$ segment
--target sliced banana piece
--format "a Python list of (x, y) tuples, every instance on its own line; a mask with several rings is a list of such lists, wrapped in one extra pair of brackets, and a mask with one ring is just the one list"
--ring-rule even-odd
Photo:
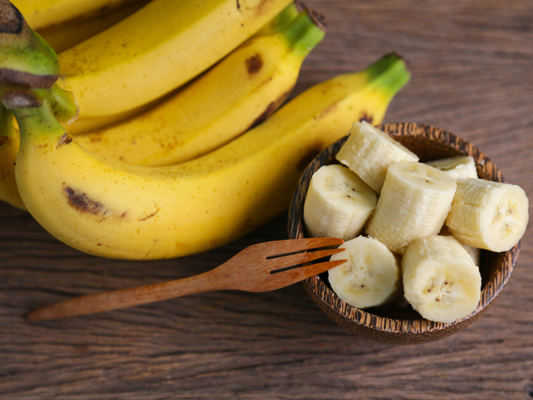
[(333, 237), (348, 240), (353, 238), (361, 232), (366, 222), (375, 208), (377, 199), (376, 193), (355, 174), (346, 167), (338, 164), (323, 166), (313, 174), (304, 205), (304, 221), (307, 235), (313, 237)]
[(336, 156), (337, 160), (346, 166), (355, 173), (376, 192), (380, 193), (386, 174), (387, 168), (390, 164), (401, 161), (418, 161), (419, 157), (401, 144), (392, 138), (387, 134), (368, 123), (363, 121), (356, 124), (349, 137)]
[(347, 259), (345, 263), (328, 271), (328, 278), (333, 291), (344, 301), (358, 308), (367, 308), (381, 305), (395, 298), (401, 291), (401, 284), (399, 263), (393, 253), (389, 251), (385, 245), (370, 237), (359, 236), (346, 242), (339, 247), (347, 249), (332, 256), (331, 260), (341, 259), (337, 256), (342, 253), (342, 259)]
[(434, 167), (443, 171), (455, 180), (465, 178), (478, 178), (477, 170), (473, 156), (457, 156), (426, 162), (426, 164)]
[(508, 251), (519, 242), (526, 230), (529, 218), (528, 210), (529, 202), (526, 194), (523, 189), (516, 185), (501, 183), (480, 179), (466, 178), (457, 181), (457, 189), (451, 210), (445, 223), (450, 229), (453, 236), (463, 244), (496, 252)]
[(389, 166), (384, 184), (374, 212), (369, 221), (366, 228), (366, 233), (382, 242), (393, 252), (403, 254), (407, 245), (415, 239), (437, 234), (443, 225), (452, 203), (457, 184), (453, 179), (443, 172), (435, 168), (419, 162), (404, 161), (393, 164)]
[(474, 311), (480, 300), (481, 294), (481, 274), (470, 256), (459, 242), (451, 236), (431, 236), (413, 241), (407, 248), (401, 264), (403, 277), (404, 295), (413, 308), (420, 313), (422, 317), (431, 321), (449, 323), (465, 317)]
[[(470, 246), (464, 244), (460, 242), (467, 252), (472, 258), (476, 266), (479, 266), (480, 258), (480, 249)], [(445, 225), (444, 225), (439, 233), (439, 235), (444, 236), (452, 236), (452, 234), (449, 228)]]

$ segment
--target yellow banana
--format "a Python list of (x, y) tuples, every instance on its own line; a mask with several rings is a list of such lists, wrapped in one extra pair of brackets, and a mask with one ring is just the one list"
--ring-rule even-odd
[(53, 49), (57, 53), (64, 51), (106, 29), (132, 14), (148, 3), (150, 0), (136, 0), (127, 3), (120, 7), (105, 11), (104, 13), (91, 16), (85, 19), (75, 18), (60, 24), (51, 26), (37, 30), (37, 32)]
[(180, 163), (210, 152), (262, 121), (275, 111), (287, 97), (296, 83), (302, 63), (306, 56), (324, 36), (324, 30), (314, 22), (315, 12), (303, 11), (291, 24), (277, 34), (253, 38), (234, 51), (218, 64), (166, 101), (152, 109), (123, 123), (78, 137), (77, 142), (84, 147), (106, 157), (122, 161), (132, 165), (160, 166)]
[[(323, 32), (304, 11), (292, 24), (277, 34), (252, 39), (166, 102), (152, 110), (125, 123), (94, 133), (77, 137), (79, 144), (104, 156), (137, 165), (158, 166), (181, 162), (208, 152), (230, 140), (269, 115), (279, 107), (296, 82), (300, 66), (306, 55), (324, 36)], [(6, 182), (0, 184), (0, 198), (24, 210), (14, 179), (15, 158), (20, 144), (18, 132), (2, 135), (10, 138), (0, 149), (0, 155), (3, 159), (1, 170)], [(75, 114), (74, 103), (70, 93), (64, 92), (55, 85), (52, 94), (53, 108), (56, 118), (61, 121), (67, 121)]]
[(187, 82), (220, 60), (262, 27), (291, 2), (290, 0), (238, 0), (206, 0), (201, 2), (166, 0), (154, 0), (140, 10), (101, 33), (59, 54), (60, 72), (59, 86), (74, 93), (80, 108), (80, 120), (87, 118), (98, 118), (123, 113), (153, 101)]
[(0, 104), (0, 199), (11, 205), (23, 210), (25, 209), (17, 188), (15, 178), (15, 161), (19, 146), (19, 134), (13, 123), (13, 118), (12, 113)]
[(25, 205), (36, 220), (55, 237), (67, 244), (82, 251), (99, 256), (129, 259), (157, 259), (184, 256), (214, 248), (244, 235), (286, 210), (296, 183), (310, 159), (327, 146), (344, 135), (355, 121), (364, 119), (380, 124), (391, 99), (410, 78), (403, 61), (398, 55), (388, 55), (362, 72), (338, 76), (312, 87), (284, 106), (263, 123), (220, 148), (202, 157), (174, 166), (153, 168), (134, 166), (104, 158), (81, 147), (55, 120), (46, 102), (42, 107), (13, 110), (21, 129), (21, 144), (16, 163), (16, 180)]
[[(0, 103), (0, 200), (9, 204), (22, 210), (26, 210), (19, 193), (15, 179), (15, 163), (20, 144), (20, 138), (18, 128), (14, 123), (13, 114)], [(58, 121), (68, 121), (75, 117), (77, 110), (73, 99), (71, 93), (66, 92), (54, 85), (51, 90), (49, 96), (50, 105), (55, 117)]]
[(133, 1), (134, 0), (10, 0), (16, 6), (24, 16), (29, 25), (34, 29), (40, 29), (75, 19), (80, 19), (88, 16), (100, 14), (102, 9), (109, 10)]
[[(110, 114), (102, 116), (89, 117), (85, 116), (76, 120), (74, 124), (63, 124), (64, 127), (68, 129), (70, 134), (77, 135), (83, 133), (87, 133), (94, 130), (114, 125), (134, 117), (156, 106), (172, 96), (176, 90), (166, 95), (153, 101), (130, 110), (114, 114)], [(258, 31), (253, 37), (270, 35), (278, 32), (289, 24), (299, 13), (297, 3), (291, 3)]]

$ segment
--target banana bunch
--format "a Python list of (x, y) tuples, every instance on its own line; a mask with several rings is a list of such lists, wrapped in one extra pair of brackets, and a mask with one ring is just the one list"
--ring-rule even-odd
[[(302, 63), (307, 55), (324, 37), (323, 28), (314, 22), (314, 15), (306, 10), (294, 13), (294, 5), (285, 10), (262, 30), (262, 35), (252, 38), (230, 54), (214, 67), (156, 107), (127, 121), (77, 137), (78, 142), (84, 147), (106, 157), (135, 165), (152, 166), (172, 165), (192, 159), (216, 149), (265, 119), (277, 109), (287, 97), (296, 83)], [(0, 153), (4, 158), (5, 184), (0, 183), (0, 199), (24, 210), (15, 184), (9, 177), (14, 176), (14, 162), (19, 146), (19, 135), (5, 133), (10, 137), (9, 146), (0, 147)], [(54, 84), (52, 91), (52, 100), (56, 103), (63, 100), (53, 108), (58, 120), (68, 125), (73, 113), (73, 99), (66, 99), (67, 93)], [(63, 117), (56, 115), (62, 108), (69, 112)], [(294, 18), (288, 21), (288, 13)]]
[[(363, 121), (357, 124), (336, 156), (338, 164), (323, 166), (312, 177), (304, 205), (304, 224), (308, 236), (331, 236), (346, 239), (344, 256), (349, 260), (344, 264), (329, 271), (329, 280), (332, 288), (342, 300), (358, 308), (376, 307), (394, 299), (403, 283), (404, 295), (409, 304), (425, 318), (432, 321), (449, 323), (462, 318), (474, 311), (480, 300), (481, 276), (479, 271), (480, 249), (496, 252), (508, 251), (521, 240), (527, 227), (529, 202), (524, 191), (518, 186), (479, 179), (473, 157), (459, 156), (422, 163), (418, 161), (418, 156), (378, 129)], [(394, 263), (401, 257), (401, 275)]]
[(152, 105), (163, 96), (180, 87), (212, 66), (258, 31), (289, 4), (291, 0), (274, 0), (267, 2), (259, 0), (207, 0), (202, 2), (165, 0), (153, 0), (139, 10), (100, 33), (58, 54), (61, 75), (57, 83), (62, 88), (73, 92), (80, 108), (80, 115), (77, 121), (69, 126), (71, 132), (93, 129), (125, 119)]
[[(362, 71), (341, 75), (317, 84), (282, 106), (295, 83), (304, 58), (324, 35), (320, 15), (308, 10), (300, 12), (288, 1), (275, 0), (270, 2), (212, 0), (200, 3), (155, 0), (103, 32), (58, 55), (60, 77), (56, 85), (41, 92), (25, 89), (27, 97), (34, 102), (28, 106), (20, 105), (21, 89), (5, 82), (0, 85), (0, 98), (3, 105), (15, 116), (20, 135), (14, 171), (16, 186), (22, 204), (42, 226), (61, 241), (84, 252), (104, 257), (128, 259), (157, 259), (183, 256), (207, 250), (238, 238), (283, 212), (288, 206), (292, 192), (302, 171), (315, 155), (347, 132), (354, 122), (362, 119), (380, 123), (392, 98), (411, 78), (402, 58), (395, 54), (387, 55)], [(67, 114), (54, 100), (53, 92), (65, 93), (70, 88), (79, 107), (81, 120), (111, 121), (118, 115), (134, 115), (129, 121), (81, 135), (75, 125), (61, 121), (60, 113)], [(8, 123), (12, 145), (9, 150), (13, 155), (18, 136)], [(181, 90), (168, 93), (187, 82)], [(174, 13), (184, 16), (175, 21)], [(150, 107), (144, 114), (138, 111)], [(140, 29), (144, 26), (158, 29)]]
[(35, 219), (55, 237), (73, 247), (91, 254), (108, 257), (131, 259), (156, 259), (183, 256), (210, 249), (242, 236), (278, 215), (288, 207), (292, 192), (304, 168), (313, 157), (348, 131), (354, 120), (369, 118), (377, 122), (382, 120), (390, 100), (410, 78), (403, 61), (398, 55), (388, 55), (361, 72), (337, 76), (310, 88), (285, 105), (261, 124), (223, 146), (203, 156), (184, 163), (162, 167), (140, 167), (105, 158), (82, 147), (56, 120), (47, 100), (42, 107), (13, 109), (20, 128), (21, 142), (16, 161), (15, 173), (17, 185), (24, 204)]

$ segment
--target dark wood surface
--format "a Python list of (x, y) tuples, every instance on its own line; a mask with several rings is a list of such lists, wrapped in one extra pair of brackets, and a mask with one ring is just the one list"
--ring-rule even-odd
[[(100, 259), (72, 250), (48, 235), (29, 215), (1, 203), (0, 214), (0, 400), (29, 399), (307, 399), (532, 399), (533, 391), (533, 236), (528, 228), (512, 279), (489, 310), (468, 328), (444, 340), (420, 345), (400, 346), (376, 343), (356, 336), (333, 323), (315, 306), (300, 284), (271, 293), (213, 292), (103, 314), (41, 323), (28, 323), (22, 317), (33, 308), (79, 295), (191, 276), (214, 268), (246, 246), (262, 241), (287, 238), (285, 214), (245, 238), (213, 251), (181, 259), (151, 262), (129, 262)], [(521, 185), (533, 199), (533, 3), (529, 0), (425, 1), (383, 0), (371, 1), (310, 1), (305, 2), (325, 15), (329, 24), (326, 38), (306, 60), (296, 92), (336, 74), (362, 69), (385, 53), (395, 51), (407, 57), (413, 79), (391, 104), (385, 122), (410, 121), (442, 127), (474, 143), (499, 166), (508, 182)]]

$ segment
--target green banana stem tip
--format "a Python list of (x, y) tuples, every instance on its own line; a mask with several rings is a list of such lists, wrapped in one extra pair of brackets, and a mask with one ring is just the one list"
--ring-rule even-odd
[(396, 93), (410, 81), (411, 75), (407, 64), (402, 56), (396, 53), (389, 53), (368, 67), (366, 70), (369, 75), (369, 80), (376, 84), (385, 88), (392, 94)]
[(305, 54), (309, 53), (325, 36), (325, 21), (322, 15), (312, 10), (304, 10), (286, 27), (280, 32), (289, 42), (292, 48), (297, 52), (299, 51)]

